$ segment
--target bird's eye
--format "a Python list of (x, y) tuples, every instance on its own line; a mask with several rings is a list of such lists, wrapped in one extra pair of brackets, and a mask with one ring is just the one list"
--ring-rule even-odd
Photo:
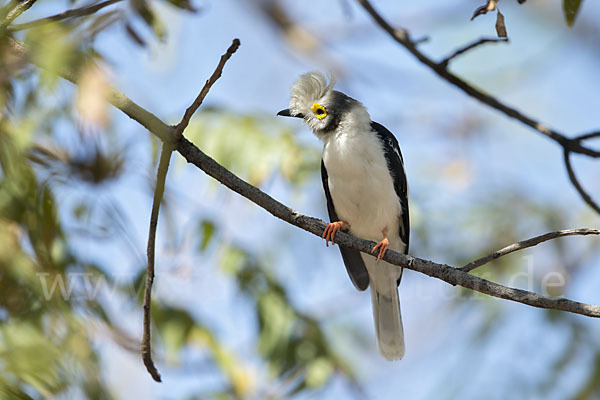
[(315, 102), (311, 108), (311, 109), (317, 118), (322, 119), (326, 117), (327, 116), (327, 112), (324, 106), (321, 105)]

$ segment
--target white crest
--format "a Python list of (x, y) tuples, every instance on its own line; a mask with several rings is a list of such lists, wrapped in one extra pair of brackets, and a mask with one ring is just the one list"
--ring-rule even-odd
[(331, 91), (335, 83), (333, 75), (330, 75), (330, 82), (328, 83), (324, 75), (319, 72), (310, 72), (300, 76), (292, 86), (289, 108), (292, 115), (301, 114), (306, 115), (311, 106), (320, 99), (324, 97), (329, 91)]

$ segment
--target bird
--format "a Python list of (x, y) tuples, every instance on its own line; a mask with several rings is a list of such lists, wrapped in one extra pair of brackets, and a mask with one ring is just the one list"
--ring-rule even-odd
[(339, 91), (333, 90), (335, 79), (331, 75), (328, 81), (321, 72), (311, 72), (301, 75), (291, 86), (289, 108), (279, 111), (276, 115), (301, 118), (323, 143), (321, 174), (330, 222), (322, 234), (327, 246), (332, 242), (336, 232), (341, 229), (361, 238), (377, 242), (370, 255), (340, 245), (341, 255), (351, 281), (358, 290), (365, 291), (370, 285), (376, 338), (379, 351), (387, 360), (398, 360), (404, 356), (405, 345), (398, 289), (402, 275), (402, 268), (381, 260), (388, 249), (407, 254), (409, 245), (408, 187), (402, 154), (397, 140), (393, 134), (382, 125), (372, 120), (365, 106), (360, 102)]

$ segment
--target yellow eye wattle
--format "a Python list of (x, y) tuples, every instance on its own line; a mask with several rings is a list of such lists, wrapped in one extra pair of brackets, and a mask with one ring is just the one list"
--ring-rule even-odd
[(317, 103), (314, 103), (311, 108), (311, 109), (316, 117), (320, 119), (322, 119), (326, 117), (327, 116), (327, 112), (324, 106), (321, 105)]

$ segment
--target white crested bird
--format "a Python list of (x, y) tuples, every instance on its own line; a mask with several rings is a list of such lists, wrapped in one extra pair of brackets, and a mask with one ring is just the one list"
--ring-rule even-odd
[(340, 247), (341, 254), (349, 276), (357, 289), (365, 290), (370, 284), (375, 328), (379, 351), (387, 360), (402, 359), (405, 348), (398, 289), (402, 273), (401, 268), (381, 260), (388, 248), (398, 252), (407, 253), (409, 241), (408, 187), (403, 165), (403, 160), (397, 140), (389, 130), (371, 119), (363, 104), (339, 91), (333, 90), (333, 77), (329, 84), (321, 73), (311, 72), (300, 76), (291, 88), (289, 108), (281, 111), (277, 115), (302, 118), (324, 144), (321, 167), (322, 180), (331, 222), (323, 232), (327, 246), (339, 229), (346, 229), (355, 236), (379, 242), (372, 252), (378, 257), (371, 256), (350, 248)]

